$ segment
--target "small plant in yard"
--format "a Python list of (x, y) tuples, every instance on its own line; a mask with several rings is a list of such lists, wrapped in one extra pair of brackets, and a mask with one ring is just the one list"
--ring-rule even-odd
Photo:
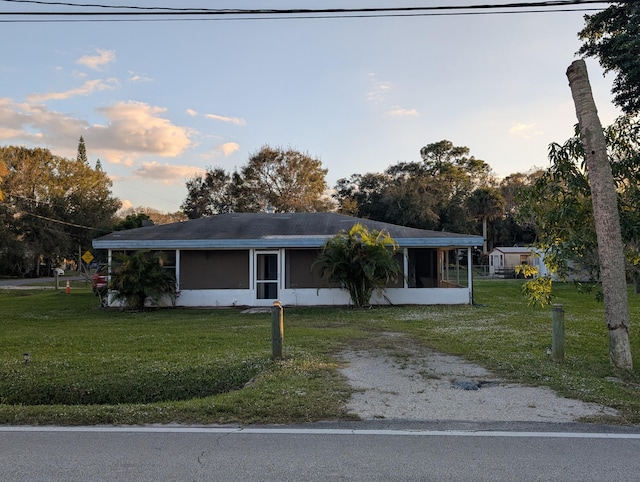
[(537, 276), (539, 272), (537, 267), (525, 264), (515, 266), (515, 273), (528, 280), (523, 284), (521, 289), (522, 293), (529, 305), (538, 305), (542, 307), (551, 304), (552, 294), (552, 278), (549, 276)]
[(522, 293), (529, 305), (538, 305), (542, 307), (549, 305), (552, 300), (552, 287), (553, 285), (551, 277), (547, 276), (542, 276), (526, 281), (522, 286)]
[(381, 231), (370, 231), (364, 226), (356, 223), (349, 232), (341, 232), (326, 242), (320, 255), (315, 263), (321, 265), (321, 273), (326, 280), (332, 282), (340, 282), (350, 294), (351, 300), (356, 307), (361, 307), (368, 304), (374, 291), (384, 289), (390, 281), (394, 281), (400, 277), (402, 272), (394, 256), (394, 251), (397, 247), (395, 242), (388, 233)]
[(148, 299), (157, 305), (164, 297), (168, 297), (173, 306), (177, 295), (175, 281), (172, 274), (163, 267), (164, 259), (161, 253), (152, 253), (147, 250), (139, 250), (130, 255), (122, 254), (117, 255), (118, 264), (113, 268), (109, 286), (114, 300), (122, 302), (125, 307), (142, 312)]

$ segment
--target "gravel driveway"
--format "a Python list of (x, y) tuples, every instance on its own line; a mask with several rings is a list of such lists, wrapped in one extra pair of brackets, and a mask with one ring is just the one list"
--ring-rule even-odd
[(346, 351), (340, 354), (345, 366), (340, 370), (348, 379), (355, 391), (347, 407), (349, 413), (357, 414), (363, 420), (385, 419), (423, 421), (499, 421), (550, 422), (574, 422), (583, 417), (606, 416), (616, 416), (616, 410), (598, 405), (561, 397), (549, 388), (533, 387), (504, 382), (482, 367), (468, 362), (458, 357), (438, 353), (413, 346), (399, 334), (387, 334), (389, 340), (397, 339), (398, 343), (380, 348)]

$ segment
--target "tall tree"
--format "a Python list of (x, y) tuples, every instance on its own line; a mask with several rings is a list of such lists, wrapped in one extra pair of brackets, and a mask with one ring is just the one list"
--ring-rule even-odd
[(464, 204), (466, 198), (476, 187), (489, 185), (492, 181), (491, 171), (488, 164), (469, 155), (469, 148), (455, 146), (450, 141), (444, 140), (423, 147), (420, 152), (423, 162), (401, 162), (390, 166), (382, 173), (371, 173), (363, 175), (353, 174), (351, 178), (338, 180), (334, 195), (341, 207), (347, 205), (350, 211), (360, 217), (425, 229), (430, 229), (463, 232), (471, 228)]
[(493, 181), (490, 166), (484, 161), (469, 155), (470, 151), (468, 147), (454, 146), (452, 142), (447, 139), (424, 146), (420, 152), (427, 171), (433, 178), (438, 187), (440, 194), (438, 198), (440, 223), (438, 228), (450, 231), (466, 231), (468, 226), (466, 217), (465, 200), (476, 188), (489, 186)]
[(597, 245), (594, 224), (590, 190), (587, 173), (584, 167), (584, 152), (580, 139), (576, 135), (563, 144), (552, 143), (549, 148), (549, 158), (551, 165), (532, 185), (518, 192), (519, 207), (517, 217), (522, 224), (533, 226), (537, 232), (536, 244), (545, 254), (545, 264), (562, 277), (570, 276), (570, 270), (576, 270), (583, 276), (587, 272), (592, 280), (598, 280)]
[(384, 218), (383, 209), (381, 198), (387, 184), (387, 179), (385, 175), (380, 173), (367, 173), (363, 174), (353, 174), (348, 178), (339, 179), (335, 185), (333, 197), (337, 201), (340, 213), (368, 219), (382, 220)]
[[(4, 161), (0, 159), (0, 186), (2, 185), (3, 181), (3, 179), (7, 176), (8, 172), (8, 169), (6, 164)], [(4, 195), (1, 189), (0, 190), (0, 201), (4, 200)]]
[(517, 215), (519, 208), (519, 202), (518, 197), (520, 192), (527, 189), (534, 184), (537, 179), (543, 175), (544, 170), (539, 168), (535, 168), (528, 172), (519, 172), (513, 173), (505, 177), (500, 181), (499, 186), (500, 191), (505, 201), (505, 210), (508, 215)]
[[(22, 253), (20, 263), (13, 256), (9, 268), (16, 274), (35, 273), (43, 259), (46, 268), (38, 274), (49, 274), (46, 260), (72, 256), (77, 253), (78, 246), (88, 248), (92, 239), (97, 233), (110, 231), (113, 215), (120, 206), (120, 201), (111, 195), (111, 181), (104, 172), (95, 170), (85, 163), (56, 156), (46, 149), (37, 148), (33, 149), (9, 146), (0, 148), (0, 159), (8, 166), (8, 174), (2, 180), (1, 189), (6, 193), (6, 199), (0, 206), (4, 236), (14, 248), (11, 254)], [(0, 259), (8, 253), (0, 253)]]
[(483, 255), (488, 254), (488, 245), (487, 225), (488, 221), (504, 215), (505, 207), (505, 200), (498, 188), (486, 187), (475, 189), (466, 200), (466, 207), (472, 217), (482, 221), (483, 244)]
[(187, 196), (181, 206), (182, 211), (189, 219), (193, 219), (202, 217), (231, 212), (235, 210), (235, 200), (230, 191), (231, 177), (224, 169), (219, 168), (208, 168), (204, 174), (199, 174), (188, 180), (186, 184), (187, 190)]
[(382, 192), (382, 200), (385, 206), (385, 217), (382, 221), (414, 227), (428, 229), (443, 229), (444, 213), (447, 204), (444, 200), (448, 195), (445, 186), (435, 178), (424, 163), (418, 162), (402, 162), (388, 167), (384, 172), (388, 184)]
[(528, 172), (517, 172), (509, 175), (501, 180), (498, 187), (505, 201), (505, 214), (503, 218), (494, 219), (494, 242), (493, 246), (504, 246), (527, 245), (531, 244), (536, 241), (535, 223), (521, 215), (521, 211), (519, 199), (521, 193), (527, 191), (544, 172), (542, 169), (533, 169)]
[(620, 107), (626, 114), (633, 115), (640, 112), (640, 3), (636, 0), (616, 2), (603, 11), (590, 15), (585, 16), (586, 24), (583, 30), (579, 31), (579, 38), (585, 42), (577, 53), (581, 55), (598, 58), (600, 64), (606, 72), (615, 72), (616, 76), (613, 84), (614, 103)]
[(348, 178), (340, 179), (336, 184), (334, 197), (338, 202), (341, 212), (363, 218), (426, 229), (437, 229), (440, 221), (440, 208), (438, 201), (441, 197), (440, 186), (426, 170), (423, 163), (414, 162), (412, 163), (400, 163), (390, 166), (382, 173), (355, 174)]
[(327, 186), (325, 179), (328, 170), (323, 168), (320, 160), (290, 148), (286, 149), (264, 146), (257, 152), (252, 154), (248, 162), (240, 171), (229, 174), (222, 168), (208, 169), (204, 175), (198, 175), (187, 181), (188, 195), (180, 208), (190, 219), (228, 212), (257, 212), (271, 210), (278, 212), (307, 212), (328, 211), (333, 205), (325, 194)]
[(251, 155), (248, 162), (241, 170), (236, 182), (238, 196), (244, 203), (242, 211), (265, 211), (270, 208), (278, 212), (308, 212), (327, 211), (330, 207), (330, 201), (324, 197), (327, 187), (325, 178), (328, 170), (322, 167), (320, 159), (312, 157), (308, 154), (291, 149), (275, 148), (265, 145), (258, 151)]
[(492, 179), (490, 166), (484, 161), (469, 155), (470, 151), (467, 146), (454, 146), (452, 142), (447, 140), (443, 140), (423, 147), (420, 152), (422, 158), (428, 171), (449, 189), (449, 196), (453, 198), (468, 195), (473, 189), (491, 184)]
[[(550, 167), (535, 179), (534, 184), (520, 188), (517, 193), (518, 207), (517, 216), (521, 225), (533, 227), (537, 232), (537, 245), (545, 251), (545, 263), (562, 276), (570, 274), (571, 267), (577, 267), (581, 273), (589, 273), (594, 282), (599, 279), (600, 264), (597, 251), (597, 243), (588, 173), (585, 164), (585, 153), (578, 129), (575, 135), (563, 144), (553, 143), (549, 146)], [(633, 119), (625, 116), (618, 119), (615, 123), (604, 130), (610, 163), (618, 199), (618, 207), (628, 272), (638, 284), (640, 271), (640, 173), (637, 167), (640, 162), (640, 119)]]
[(76, 160), (81, 163), (85, 163), (84, 164), (88, 163), (86, 148), (85, 142), (82, 136), (80, 136), (77, 151), (77, 155)]
[(585, 160), (589, 175), (600, 262), (600, 267), (605, 307), (605, 318), (609, 332), (609, 351), (612, 364), (618, 368), (632, 370), (632, 359), (629, 336), (630, 319), (627, 295), (624, 255), (616, 193), (606, 148), (606, 142), (593, 97), (584, 60), (579, 60), (572, 63), (567, 72), (580, 128), (580, 135), (585, 151)]

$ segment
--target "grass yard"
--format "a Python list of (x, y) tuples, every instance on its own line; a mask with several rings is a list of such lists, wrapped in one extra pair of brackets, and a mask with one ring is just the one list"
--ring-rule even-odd
[[(608, 364), (608, 336), (603, 319), (603, 306), (590, 294), (579, 294), (572, 285), (554, 285), (555, 302), (565, 305), (565, 362), (556, 364), (546, 356), (546, 347), (551, 345), (551, 308), (528, 307), (520, 294), (521, 280), (478, 280), (475, 285), (477, 306), (391, 307), (356, 310), (333, 308), (285, 308), (285, 361), (271, 361), (271, 317), (270, 313), (244, 314), (235, 309), (213, 310), (178, 309), (133, 313), (99, 309), (97, 298), (83, 285), (73, 286), (72, 294), (50, 290), (0, 290), (0, 424), (40, 424), (249, 423), (280, 423), (348, 419), (343, 409), (351, 390), (337, 370), (336, 354), (350, 346), (372, 346), (390, 342), (388, 337), (376, 336), (382, 332), (401, 332), (418, 344), (467, 358), (512, 381), (549, 386), (563, 395), (616, 407), (623, 414), (617, 423), (640, 423), (640, 370), (619, 374)], [(633, 353), (640, 367), (639, 295), (630, 294)], [(27, 363), (23, 353), (31, 354)]]

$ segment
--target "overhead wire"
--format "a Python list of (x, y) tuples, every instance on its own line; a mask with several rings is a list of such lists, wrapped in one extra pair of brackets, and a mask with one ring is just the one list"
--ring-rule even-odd
[(324, 13), (331, 12), (400, 11), (435, 10), (485, 9), (502, 8), (514, 8), (549, 7), (574, 5), (618, 3), (614, 0), (547, 0), (532, 2), (520, 2), (484, 4), (427, 6), (397, 7), (371, 7), (347, 8), (285, 9), (232, 9), (228, 8), (222, 9), (217, 9), (197, 7), (165, 7), (130, 5), (114, 5), (36, 0), (0, 0), (6, 3), (24, 3), (31, 4), (114, 9), (124, 9), (150, 11), (172, 11), (176, 12), (217, 13), (225, 14), (230, 13), (297, 13), (320, 12)]
[[(24, 214), (52, 222), (78, 228), (99, 231), (103, 231), (103, 229), (82, 225), (77, 224), (60, 220), (40, 215), (30, 212), (22, 210), (19, 214)], [(8, 191), (7, 196), (21, 199), (39, 204), (51, 206), (56, 207), (56, 204), (48, 200), (39, 200), (25, 196), (21, 195)], [(62, 207), (62, 203), (57, 203), (57, 207)]]
[[(59, 10), (55, 11), (38, 11), (0, 12), (0, 16), (49, 17), (88, 17), (82, 21), (122, 21), (122, 17), (127, 17), (126, 21), (136, 21), (171, 20), (175, 21), (213, 19), (235, 20), (244, 19), (260, 20), (273, 18), (282, 19), (334, 18), (397, 17), (422, 16), (462, 15), (567, 12), (601, 10), (603, 8), (587, 8), (586, 5), (609, 4), (615, 2), (604, 0), (551, 0), (532, 2), (495, 4), (393, 7), (341, 8), (322, 8), (312, 9), (298, 8), (276, 9), (220, 9), (185, 7), (151, 7), (64, 2), (49, 2), (42, 0), (0, 0), (6, 3), (19, 3), (80, 8), (88, 8), (117, 10), (108, 12), (88, 10), (82, 11)], [(67, 19), (56, 18), (45, 20), (51, 22), (70, 21)], [(19, 22), (40, 20), (20, 19), (11, 21)], [(560, 7), (580, 7), (578, 8), (558, 8)], [(153, 19), (141, 17), (157, 17)]]

